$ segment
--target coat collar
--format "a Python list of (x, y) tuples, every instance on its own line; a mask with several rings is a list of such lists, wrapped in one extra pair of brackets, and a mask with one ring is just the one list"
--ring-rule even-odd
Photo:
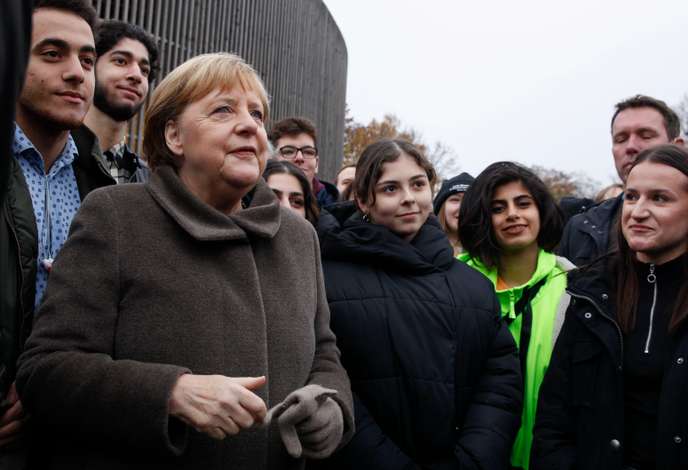
[(410, 242), (403, 239), (384, 226), (364, 221), (360, 212), (351, 200), (329, 206), (321, 212), (318, 227), (318, 232), (321, 239), (321, 247), (323, 259), (341, 260), (376, 265), (399, 272), (421, 274), (449, 270), (455, 262), (452, 247), (434, 215), (431, 215), (416, 235)]
[(178, 223), (180, 227), (197, 240), (206, 241), (247, 239), (252, 235), (264, 238), (274, 238), (280, 226), (280, 214), (279, 203), (261, 177), (254, 189), (254, 193), (250, 206), (230, 215), (226, 215), (203, 202), (190, 192), (180, 180), (173, 168), (163, 165), (157, 169), (146, 186), (153, 199)]

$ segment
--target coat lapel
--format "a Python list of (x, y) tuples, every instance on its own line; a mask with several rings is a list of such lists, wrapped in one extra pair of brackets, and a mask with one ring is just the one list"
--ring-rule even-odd
[(191, 236), (200, 241), (234, 240), (247, 239), (251, 234), (263, 238), (273, 238), (279, 229), (280, 223), (279, 203), (261, 177), (257, 183), (254, 196), (249, 207), (228, 216), (203, 202), (188, 190), (178, 177), (173, 168), (164, 166), (157, 169), (146, 186), (155, 201)]

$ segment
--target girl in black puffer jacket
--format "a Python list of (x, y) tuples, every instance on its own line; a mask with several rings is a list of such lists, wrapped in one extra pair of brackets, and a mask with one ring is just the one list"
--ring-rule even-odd
[(354, 190), (357, 202), (340, 203), (323, 212), (319, 224), (327, 295), (342, 361), (350, 376), (355, 400), (356, 436), (326, 464), (324, 468), (387, 469), (507, 469), (512, 442), (520, 423), (522, 388), (518, 358), (512, 337), (500, 319), (499, 306), (488, 279), (454, 259), (452, 248), (435, 217), (430, 217), (435, 174), (430, 163), (412, 145), (402, 141), (381, 141), (366, 148), (358, 162)]

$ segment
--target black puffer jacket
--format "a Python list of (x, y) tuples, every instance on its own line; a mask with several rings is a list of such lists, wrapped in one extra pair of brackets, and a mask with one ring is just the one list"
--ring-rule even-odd
[[(621, 470), (624, 466), (624, 337), (615, 319), (611, 279), (605, 272), (606, 261), (602, 259), (587, 269), (570, 275), (568, 290), (572, 298), (562, 330), (558, 337), (547, 372), (540, 390), (531, 459), (531, 470)], [(656, 442), (656, 469), (668, 470), (688, 468), (688, 373), (688, 330), (684, 322), (672, 338), (670, 355), (665, 366), (658, 408)]]
[(339, 203), (322, 212), (319, 225), (327, 296), (332, 316), (331, 325), (337, 337), (343, 363), (351, 379), (355, 402), (356, 434), (350, 444), (325, 464), (325, 468), (386, 469), (422, 468), (435, 469), (507, 469), (511, 446), (520, 423), (522, 396), (518, 357), (512, 336), (500, 320), (498, 304), (491, 284), (482, 275), (454, 259), (452, 249), (435, 218), (431, 217), (410, 244), (382, 226), (363, 222), (352, 203)]

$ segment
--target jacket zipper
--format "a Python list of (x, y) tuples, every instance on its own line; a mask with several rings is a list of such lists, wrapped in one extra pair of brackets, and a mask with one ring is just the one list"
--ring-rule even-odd
[(601, 315), (604, 318), (613, 324), (618, 334), (619, 343), (621, 352), (621, 358), (623, 358), (624, 354), (623, 335), (620, 328), (617, 323), (602, 310), (593, 299), (587, 296), (578, 294), (568, 291), (569, 295), (572, 297), (589, 301)]
[(654, 273), (655, 269), (655, 265), (651, 263), (649, 269), (650, 271), (647, 277), (647, 282), (653, 285), (653, 300), (651, 305), (649, 325), (647, 339), (646, 338), (644, 353), (649, 355), (650, 349), (649, 351), (653, 329), (655, 307), (657, 298), (657, 279)]

